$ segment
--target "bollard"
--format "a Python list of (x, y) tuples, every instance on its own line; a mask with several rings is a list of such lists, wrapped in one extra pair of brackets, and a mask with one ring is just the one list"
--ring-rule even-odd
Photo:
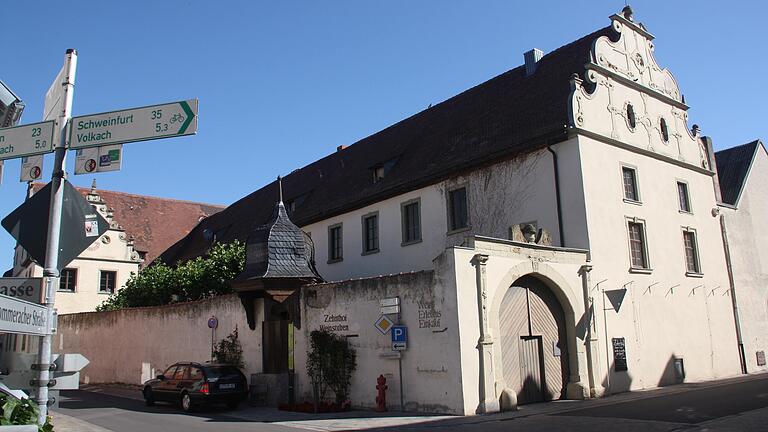
[(388, 387), (386, 384), (386, 378), (381, 374), (377, 379), (377, 384), (376, 388), (378, 392), (376, 399), (377, 406), (375, 410), (378, 412), (383, 412), (387, 411), (386, 402), (386, 391)]

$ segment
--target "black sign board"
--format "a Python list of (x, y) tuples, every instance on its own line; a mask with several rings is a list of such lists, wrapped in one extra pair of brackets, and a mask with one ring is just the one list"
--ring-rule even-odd
[(626, 353), (625, 340), (624, 338), (612, 338), (613, 351), (614, 357), (614, 371), (628, 371)]
[[(109, 224), (98, 212), (68, 181), (64, 180), (62, 186), (64, 195), (63, 202), (58, 263), (58, 271), (64, 268), (109, 229)], [(44, 265), (46, 256), (46, 248), (51, 191), (52, 187), (49, 183), (2, 220), (1, 224), (18, 242), (39, 265)]]

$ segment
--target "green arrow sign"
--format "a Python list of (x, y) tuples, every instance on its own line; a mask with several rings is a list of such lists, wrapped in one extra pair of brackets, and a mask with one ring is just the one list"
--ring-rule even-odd
[(141, 141), (196, 134), (197, 125), (197, 115), (198, 103), (197, 99), (184, 101), (76, 117), (71, 119), (69, 149), (75, 149)]

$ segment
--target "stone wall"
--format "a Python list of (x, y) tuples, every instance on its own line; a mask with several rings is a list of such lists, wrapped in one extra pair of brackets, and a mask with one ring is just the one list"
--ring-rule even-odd
[[(464, 414), (460, 356), (457, 340), (459, 331), (456, 310), (456, 295), (450, 271), (444, 273), (446, 280), (441, 280), (441, 271), (423, 271), (307, 286), (301, 291), (304, 302), (302, 313), (302, 329), (296, 332), (296, 365), (299, 399), (311, 400), (311, 386), (306, 374), (306, 349), (309, 345), (310, 332), (323, 328), (347, 337), (356, 351), (358, 365), (351, 382), (351, 400), (354, 407), (375, 408), (376, 379), (380, 374), (387, 378), (387, 404), (390, 409), (399, 409), (401, 385), (399, 367), (402, 361), (402, 383), (403, 403), (405, 410), (413, 412), (432, 412)], [(400, 324), (408, 327), (408, 345), (401, 359), (394, 358), (390, 333), (383, 334), (373, 325), (380, 316), (380, 299), (399, 297), (401, 304)], [(396, 320), (396, 315), (388, 315)]]
[(244, 308), (236, 295), (226, 295), (206, 300), (158, 307), (136, 308), (110, 312), (91, 312), (63, 315), (59, 316), (58, 333), (55, 337), (54, 351), (64, 353), (82, 353), (91, 363), (81, 372), (81, 380), (86, 383), (119, 383), (140, 384), (160, 373), (173, 363), (183, 361), (205, 362), (211, 359), (211, 331), (207, 324), (209, 318), (216, 315), (218, 326), (213, 337), (218, 342), (237, 328), (244, 353), (246, 375), (262, 370), (261, 339), (261, 315), (257, 312), (257, 327), (255, 331), (250, 330), (247, 324)]

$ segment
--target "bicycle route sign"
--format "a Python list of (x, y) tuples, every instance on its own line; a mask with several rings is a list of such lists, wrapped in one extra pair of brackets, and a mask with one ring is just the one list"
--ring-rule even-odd
[(75, 117), (71, 118), (69, 144), (69, 149), (77, 149), (181, 136), (195, 134), (197, 129), (198, 99), (163, 104)]

